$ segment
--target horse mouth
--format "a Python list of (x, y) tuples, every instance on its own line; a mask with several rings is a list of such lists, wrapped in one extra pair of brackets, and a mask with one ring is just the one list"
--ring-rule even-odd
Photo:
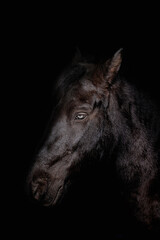
[(47, 200), (43, 202), (43, 206), (48, 207), (49, 207), (55, 206), (61, 204), (61, 202), (67, 193), (68, 192), (68, 188), (71, 186), (71, 182), (68, 178), (68, 180), (57, 188), (57, 190), (53, 196), (52, 193), (47, 195), (49, 196), (45, 199)]
[(53, 198), (52, 205), (54, 205), (59, 201), (63, 194), (62, 195), (63, 190), (63, 186), (60, 186), (58, 189), (54, 199)]
[(57, 204), (57, 201), (58, 203), (61, 198), (63, 194), (62, 191), (63, 193), (63, 186), (60, 186), (57, 191), (54, 198), (53, 198), (50, 196), (47, 201), (43, 203), (43, 206), (49, 207), (47, 206), (53, 206)]

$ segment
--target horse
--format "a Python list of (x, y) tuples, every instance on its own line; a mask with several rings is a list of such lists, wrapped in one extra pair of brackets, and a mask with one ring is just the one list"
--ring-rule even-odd
[(76, 58), (60, 75), (54, 88), (55, 92), (56, 106), (54, 107), (43, 145), (37, 154), (31, 168), (28, 178), (27, 183), (31, 197), (38, 203), (44, 206), (56, 206), (63, 198), (66, 194), (71, 184), (71, 175), (81, 172), (82, 166), (92, 162), (98, 163), (103, 162), (107, 163), (107, 168), (111, 167), (114, 172), (113, 176), (116, 176), (117, 185), (120, 190), (119, 192), (131, 210), (131, 214), (143, 225), (148, 229), (160, 229), (160, 150), (159, 146), (160, 142), (160, 117), (158, 109), (151, 100), (125, 79), (121, 78), (119, 72), (122, 61), (122, 49), (119, 49), (113, 56), (106, 61), (95, 63), (88, 62), (81, 58)]

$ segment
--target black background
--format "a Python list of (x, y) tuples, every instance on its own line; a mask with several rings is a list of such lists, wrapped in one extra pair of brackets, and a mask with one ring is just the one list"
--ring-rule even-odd
[[(99, 169), (90, 173), (84, 172), (73, 186), (63, 204), (53, 209), (40, 207), (30, 202), (25, 192), (25, 186), (26, 176), (33, 159), (36, 147), (41, 138), (52, 107), (51, 98), (55, 80), (62, 70), (71, 61), (77, 45), (83, 54), (91, 54), (108, 59), (120, 48), (123, 48), (123, 59), (120, 74), (133, 83), (141, 90), (146, 91), (158, 105), (160, 104), (159, 91), (159, 56), (160, 52), (159, 43), (159, 33), (158, 14), (155, 6), (124, 5), (118, 6), (115, 2), (111, 8), (107, 2), (103, 7), (97, 4), (86, 7), (86, 4), (65, 5), (61, 2), (60, 6), (27, 5), (10, 7), (10, 13), (6, 12), (3, 23), (6, 23), (4, 38), (5, 45), (4, 49), (5, 53), (4, 60), (7, 64), (5, 79), (6, 86), (5, 91), (5, 98), (7, 113), (7, 128), (6, 141), (7, 149), (5, 153), (8, 176), (6, 189), (10, 197), (4, 198), (7, 203), (7, 222), (14, 226), (11, 231), (21, 238), (30, 237), (60, 238), (64, 234), (65, 238), (89, 238), (95, 237), (99, 239), (103, 236), (107, 237), (111, 234), (117, 239), (131, 239), (123, 233), (127, 230), (131, 236), (135, 229), (129, 230), (125, 220), (126, 213), (121, 213), (119, 217), (113, 217), (117, 207), (113, 210), (114, 214), (109, 214), (104, 202), (107, 198)], [(119, 205), (118, 197), (113, 203)]]

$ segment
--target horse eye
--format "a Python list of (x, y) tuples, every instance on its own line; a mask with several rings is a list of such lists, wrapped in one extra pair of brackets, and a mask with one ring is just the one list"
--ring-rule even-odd
[(85, 113), (79, 113), (75, 116), (75, 120), (82, 120), (86, 118), (87, 114)]

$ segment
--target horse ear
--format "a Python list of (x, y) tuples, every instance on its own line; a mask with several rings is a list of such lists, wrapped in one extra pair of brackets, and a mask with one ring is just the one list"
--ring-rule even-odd
[(110, 84), (112, 84), (113, 79), (114, 79), (118, 72), (120, 68), (122, 60), (122, 51), (123, 49), (122, 48), (118, 50), (111, 59), (107, 60), (105, 64), (105, 68), (108, 68), (105, 70), (107, 70), (105, 74), (105, 80)]

